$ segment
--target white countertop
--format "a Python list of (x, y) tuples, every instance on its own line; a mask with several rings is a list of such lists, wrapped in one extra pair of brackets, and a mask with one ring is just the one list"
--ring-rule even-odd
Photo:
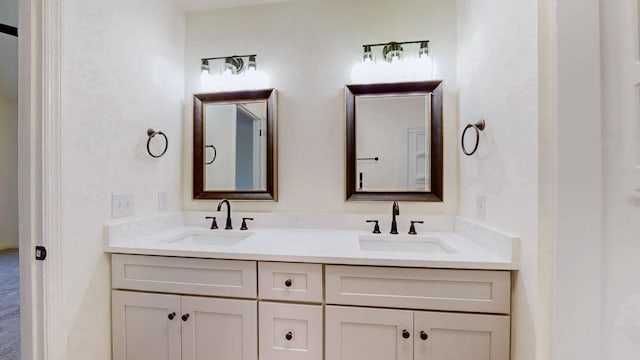
[[(518, 270), (518, 261), (508, 257), (508, 252), (492, 249), (487, 244), (492, 241), (474, 241), (456, 232), (423, 232), (418, 235), (407, 235), (373, 234), (369, 231), (355, 230), (282, 228), (253, 228), (248, 231), (215, 229), (211, 230), (201, 226), (189, 226), (179, 225), (143, 234), (139, 233), (127, 236), (115, 235), (116, 231), (107, 227), (105, 252), (113, 253), (247, 260), (300, 262), (334, 264), (369, 265), (415, 267), (502, 270)], [(226, 245), (214, 245), (205, 242), (179, 241), (188, 234), (196, 234), (230, 236), (249, 236), (241, 241)], [(395, 240), (404, 243), (427, 241), (436, 243), (434, 247), (444, 251), (407, 251), (393, 245)], [(382, 250), (368, 250), (361, 248), (360, 238), (375, 242), (382, 239), (388, 245)], [(508, 250), (514, 253), (513, 249), (517, 249), (517, 238), (500, 239), (504, 251), (505, 241), (513, 241)]]

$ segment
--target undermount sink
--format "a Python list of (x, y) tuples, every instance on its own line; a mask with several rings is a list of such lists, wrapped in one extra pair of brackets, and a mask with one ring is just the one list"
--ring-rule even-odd
[(375, 236), (369, 235), (359, 237), (359, 245), (361, 250), (366, 251), (397, 252), (437, 253), (453, 253), (455, 251), (447, 246), (438, 239), (431, 237), (404, 236), (398, 235), (381, 235)]
[(232, 246), (237, 244), (251, 236), (254, 232), (226, 230), (213, 230), (209, 231), (196, 231), (184, 233), (177, 237), (168, 240), (167, 243), (176, 244), (200, 245), (225, 246)]

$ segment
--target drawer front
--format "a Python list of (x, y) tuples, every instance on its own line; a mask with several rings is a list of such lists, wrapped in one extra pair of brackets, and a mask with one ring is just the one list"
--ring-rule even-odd
[(316, 264), (282, 263), (268, 262), (261, 262), (258, 264), (259, 290), (259, 295), (260, 299), (309, 302), (321, 303), (323, 298), (323, 287), (322, 264)]
[(221, 260), (133, 255), (113, 254), (112, 259), (112, 288), (117, 289), (123, 289), (158, 292), (246, 298), (256, 298), (257, 292), (257, 279), (256, 262), (252, 261)]
[(321, 305), (308, 305), (261, 302), (259, 306), (259, 352), (261, 360), (323, 360), (323, 313)]
[(357, 266), (340, 266), (326, 265), (326, 304), (338, 304), (455, 311), (496, 313), (510, 314), (510, 272), (504, 271), (425, 269)]

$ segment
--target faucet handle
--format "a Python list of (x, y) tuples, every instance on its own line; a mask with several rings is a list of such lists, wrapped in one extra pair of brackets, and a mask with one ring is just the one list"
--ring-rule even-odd
[(242, 218), (242, 222), (240, 230), (248, 230), (248, 228), (246, 224), (246, 220), (250, 220), (253, 221), (254, 219), (255, 218), (250, 218), (246, 217), (248, 218)]
[(408, 234), (414, 235), (418, 235), (417, 234), (414, 223), (415, 224), (416, 223), (422, 224), (425, 222), (423, 221), (410, 221), (410, 228)]
[(205, 218), (207, 219), (211, 219), (212, 221), (210, 228), (211, 229), (218, 229), (218, 226), (216, 221), (216, 217), (213, 217), (209, 216)]
[(380, 234), (381, 232), (378, 224), (378, 220), (366, 220), (367, 223), (375, 223), (372, 233), (376, 234)]

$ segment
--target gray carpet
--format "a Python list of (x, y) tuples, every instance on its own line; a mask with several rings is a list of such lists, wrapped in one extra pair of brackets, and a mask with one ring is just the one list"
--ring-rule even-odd
[(19, 303), (19, 275), (18, 250), (0, 251), (0, 360), (20, 360), (20, 336)]

